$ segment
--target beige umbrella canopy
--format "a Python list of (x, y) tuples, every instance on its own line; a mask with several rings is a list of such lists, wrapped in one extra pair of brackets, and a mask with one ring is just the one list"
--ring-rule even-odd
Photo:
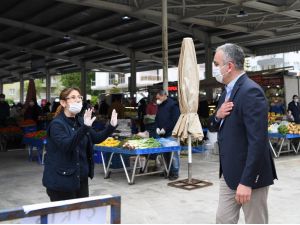
[(178, 71), (178, 90), (179, 102), (180, 110), (181, 114), (174, 129), (173, 128), (172, 136), (179, 137), (182, 141), (186, 142), (190, 134), (192, 141), (203, 139), (203, 133), (202, 128), (197, 112), (198, 107), (199, 87), (199, 73), (196, 56), (194, 45), (192, 38), (184, 38), (182, 43), (180, 56), (179, 60)]
[(180, 181), (184, 189), (185, 184), (195, 184), (195, 188), (201, 187), (196, 184), (203, 182), (192, 178), (192, 141), (199, 140), (203, 140), (203, 133), (202, 128), (197, 112), (198, 107), (199, 85), (199, 74), (195, 50), (193, 40), (190, 38), (184, 38), (182, 43), (180, 56), (179, 60), (178, 71), (178, 90), (179, 102), (180, 110), (181, 114), (172, 133), (172, 135), (180, 139), (185, 142), (188, 141), (188, 179)]

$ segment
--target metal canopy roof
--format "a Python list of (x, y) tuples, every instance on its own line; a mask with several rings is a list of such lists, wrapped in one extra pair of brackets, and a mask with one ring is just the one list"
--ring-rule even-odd
[[(0, 79), (4, 82), (18, 81), (21, 73), (25, 78), (42, 76), (41, 70), (35, 70), (31, 68), (43, 65), (52, 73), (74, 71), (79, 70), (83, 62), (87, 69), (99, 69), (105, 71), (130, 72), (130, 55), (133, 50), (137, 61), (137, 71), (153, 69), (162, 67), (161, 0), (111, 0), (107, 1), (93, 0), (1, 0), (0, 5)], [(187, 37), (193, 37), (199, 63), (204, 62), (205, 52), (205, 41), (210, 40), (213, 49), (222, 43), (229, 42), (237, 43), (243, 46), (248, 54), (258, 55), (300, 50), (300, 0), (294, 0), (168, 0), (169, 52), (169, 66), (175, 66), (178, 62), (182, 38)]]

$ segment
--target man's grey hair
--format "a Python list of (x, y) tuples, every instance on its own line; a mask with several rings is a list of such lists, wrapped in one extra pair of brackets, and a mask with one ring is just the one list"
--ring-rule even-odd
[(156, 93), (161, 96), (166, 95), (167, 95), (167, 92), (164, 90), (160, 90)]
[(224, 53), (224, 57), (223, 61), (224, 65), (230, 61), (234, 63), (235, 67), (239, 70), (244, 70), (244, 59), (245, 57), (243, 49), (239, 46), (235, 44), (229, 43), (222, 45), (217, 48), (216, 51), (220, 50)]

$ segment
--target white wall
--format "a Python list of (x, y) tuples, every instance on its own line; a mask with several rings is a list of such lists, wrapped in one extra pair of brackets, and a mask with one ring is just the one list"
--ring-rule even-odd
[(299, 95), (298, 91), (298, 84), (300, 88), (300, 83), (299, 78), (295, 77), (288, 76), (284, 76), (284, 82), (285, 96), (286, 106), (287, 108), (287, 104), (292, 101), (292, 96), (295, 95)]

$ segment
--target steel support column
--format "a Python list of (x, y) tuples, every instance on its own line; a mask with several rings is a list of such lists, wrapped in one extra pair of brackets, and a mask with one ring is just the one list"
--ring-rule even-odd
[(168, 94), (168, 25), (167, 6), (167, 0), (162, 0), (162, 47), (163, 65), (163, 88)]
[[(212, 66), (213, 57), (212, 50), (211, 41), (211, 37), (208, 35), (206, 35), (205, 38), (205, 73), (205, 79), (210, 79), (214, 76), (212, 76), (213, 71)], [(212, 100), (213, 98), (213, 91), (210, 87), (210, 89), (206, 89), (207, 97), (207, 99)], [(201, 85), (201, 82), (200, 83)]]
[(19, 93), (20, 103), (22, 103), (23, 105), (24, 101), (24, 79), (22, 74), (21, 73), (19, 79), (20, 77), (20, 95)]
[(84, 62), (82, 62), (81, 65), (81, 86), (80, 90), (81, 88), (81, 93), (83, 97), (83, 100), (86, 101), (87, 95), (86, 85), (87, 81), (86, 66)]
[(136, 93), (136, 64), (135, 51), (131, 51), (131, 56), (130, 54), (131, 62), (131, 75), (129, 87), (130, 95), (131, 98), (133, 98), (135, 93)]
[(49, 70), (50, 69), (46, 69), (46, 98), (47, 102), (50, 102), (51, 94), (51, 76)]
[(0, 93), (3, 93), (3, 83), (1, 79), (0, 80)]

